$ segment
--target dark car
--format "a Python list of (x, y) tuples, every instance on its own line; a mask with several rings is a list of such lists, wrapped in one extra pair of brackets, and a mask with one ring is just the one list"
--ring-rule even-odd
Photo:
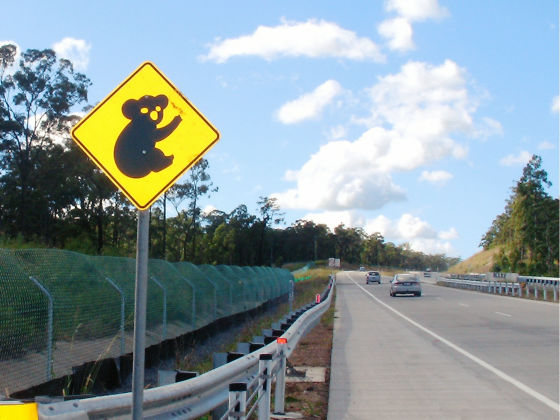
[(381, 276), (379, 272), (375, 271), (371, 271), (366, 274), (366, 284), (372, 283), (376, 283), (381, 284)]

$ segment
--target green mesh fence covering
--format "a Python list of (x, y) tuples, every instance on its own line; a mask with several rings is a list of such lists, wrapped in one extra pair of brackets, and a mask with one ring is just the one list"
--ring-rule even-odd
[[(73, 368), (88, 362), (132, 352), (135, 291), (135, 259), (116, 257), (90, 256), (68, 251), (48, 249), (14, 250), (0, 249), (0, 392), (7, 395), (71, 373)], [(186, 262), (172, 263), (162, 260), (149, 259), (146, 347), (179, 336), (204, 326), (218, 319), (254, 308), (269, 300), (288, 293), (291, 273), (286, 270), (267, 267), (251, 267), (196, 265)]]

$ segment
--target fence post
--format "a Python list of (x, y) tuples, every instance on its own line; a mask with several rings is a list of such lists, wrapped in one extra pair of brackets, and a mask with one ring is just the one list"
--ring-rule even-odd
[(46, 379), (47, 381), (51, 380), (52, 376), (52, 365), (53, 361), (52, 359), (53, 337), (53, 297), (49, 292), (38, 280), (31, 276), (30, 275), (30, 280), (45, 294), (48, 300), (48, 312), (47, 335), (47, 351), (46, 374)]
[(125, 354), (125, 330), (124, 326), (125, 322), (125, 296), (123, 291), (113, 280), (108, 277), (105, 277), (108, 282), (115, 288), (120, 295), (121, 299), (121, 318), (120, 323), (121, 341), (121, 345), (120, 354), (123, 355)]
[(246, 420), (246, 405), (247, 383), (231, 383), (229, 386), (229, 397), (228, 420)]
[(166, 338), (167, 326), (167, 288), (154, 277), (152, 275), (151, 279), (162, 289), (163, 293), (163, 323), (162, 340), (163, 342)]
[(277, 341), (278, 345), (280, 361), (279, 361), (277, 377), (276, 380), (274, 412), (276, 414), (284, 414), (285, 404), (285, 383), (286, 361), (285, 349), (287, 345), (287, 340), (280, 338)]
[(259, 358), (259, 371), (258, 412), (258, 420), (270, 420), (270, 407), (271, 385), (271, 376), (272, 354), (261, 354)]

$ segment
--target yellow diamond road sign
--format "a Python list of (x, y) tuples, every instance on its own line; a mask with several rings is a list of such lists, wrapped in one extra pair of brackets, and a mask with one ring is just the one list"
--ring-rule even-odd
[(72, 137), (77, 143), (96, 164), (134, 204), (138, 208), (142, 210), (147, 209), (157, 198), (177, 181), (179, 177), (200, 159), (219, 139), (219, 132), (179, 91), (153, 63), (145, 62), (78, 123), (72, 130)]

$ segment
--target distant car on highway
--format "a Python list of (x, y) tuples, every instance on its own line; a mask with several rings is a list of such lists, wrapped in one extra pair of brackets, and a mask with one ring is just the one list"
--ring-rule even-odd
[(426, 277), (431, 277), (431, 273), (428, 271), (427, 271), (423, 273), (423, 276)]
[(365, 266), (364, 268), (363, 266), (359, 268), (359, 271), (363, 272), (364, 270), (365, 272)]
[(418, 280), (417, 276), (413, 274), (407, 274), (401, 273), (395, 275), (391, 283), (390, 290), (390, 296), (394, 297), (398, 294), (412, 294), (416, 296), (421, 296), (422, 292), (421, 284)]
[(379, 272), (375, 271), (371, 271), (366, 274), (366, 284), (372, 283), (377, 282), (375, 283), (381, 284), (381, 276)]

